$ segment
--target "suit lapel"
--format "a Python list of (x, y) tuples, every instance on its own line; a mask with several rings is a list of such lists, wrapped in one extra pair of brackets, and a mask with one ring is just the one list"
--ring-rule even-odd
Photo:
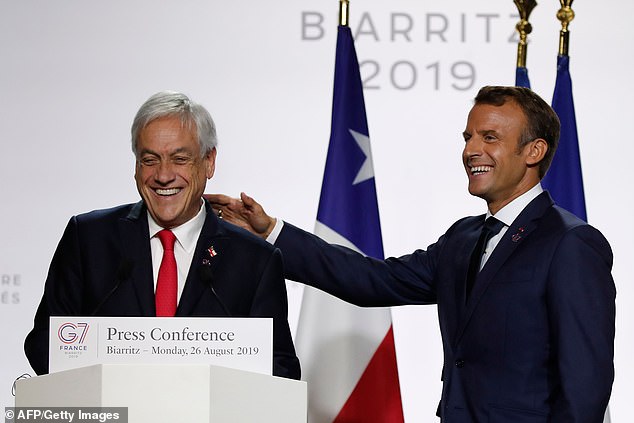
[(530, 235), (537, 227), (540, 219), (544, 214), (553, 204), (553, 200), (547, 192), (543, 192), (531, 202), (520, 214), (511, 225), (500, 241), (480, 272), (477, 277), (474, 288), (468, 300), (457, 332), (456, 343), (459, 341), (467, 325), (483, 296), (494, 279), (494, 277), (508, 259), (516, 250)]
[(198, 240), (186, 281), (178, 306), (176, 316), (184, 316), (191, 315), (196, 305), (205, 294), (209, 292), (213, 286), (214, 278), (217, 274), (219, 268), (225, 257), (229, 257), (229, 253), (231, 245), (230, 240), (209, 204), (205, 201), (206, 211), (206, 218)]
[(132, 264), (130, 281), (133, 285), (142, 315), (147, 316), (155, 316), (155, 310), (153, 274), (149, 238), (149, 230), (147, 220), (147, 212), (141, 201), (133, 206), (128, 216), (119, 220), (118, 227), (121, 243), (121, 249), (123, 253), (123, 259), (128, 260)]

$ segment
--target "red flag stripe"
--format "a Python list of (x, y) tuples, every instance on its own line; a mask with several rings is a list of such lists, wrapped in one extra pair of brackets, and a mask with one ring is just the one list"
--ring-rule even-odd
[(393, 423), (403, 423), (404, 419), (401, 402), (400, 389), (396, 360), (396, 356), (392, 325), (373, 356), (350, 396), (335, 419), (333, 423), (365, 423), (370, 422)]

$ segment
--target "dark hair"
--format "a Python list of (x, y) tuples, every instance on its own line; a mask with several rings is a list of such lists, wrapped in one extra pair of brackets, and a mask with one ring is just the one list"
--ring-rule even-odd
[(558, 145), (560, 132), (560, 121), (552, 107), (530, 89), (521, 87), (491, 86), (486, 86), (480, 89), (475, 99), (475, 104), (484, 104), (496, 106), (502, 106), (508, 101), (512, 101), (520, 107), (526, 119), (526, 126), (523, 131), (518, 147), (520, 149), (533, 140), (541, 138), (547, 142), (548, 150), (544, 158), (539, 164), (539, 178), (543, 178), (551, 164)]

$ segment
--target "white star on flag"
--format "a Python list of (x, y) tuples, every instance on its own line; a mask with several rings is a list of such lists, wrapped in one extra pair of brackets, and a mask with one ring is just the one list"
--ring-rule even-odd
[(365, 160), (357, 174), (353, 183), (355, 185), (370, 179), (374, 177), (373, 167), (371, 158), (370, 143), (370, 138), (367, 136), (353, 130), (349, 129), (349, 131), (355, 140), (365, 156)]

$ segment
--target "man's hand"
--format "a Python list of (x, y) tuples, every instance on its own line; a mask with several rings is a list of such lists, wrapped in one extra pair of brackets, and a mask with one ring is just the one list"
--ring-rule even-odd
[(276, 220), (266, 214), (261, 205), (252, 198), (241, 192), (239, 199), (220, 194), (205, 194), (202, 196), (210, 202), (217, 215), (228, 222), (243, 228), (265, 239), (271, 232), (275, 226)]

